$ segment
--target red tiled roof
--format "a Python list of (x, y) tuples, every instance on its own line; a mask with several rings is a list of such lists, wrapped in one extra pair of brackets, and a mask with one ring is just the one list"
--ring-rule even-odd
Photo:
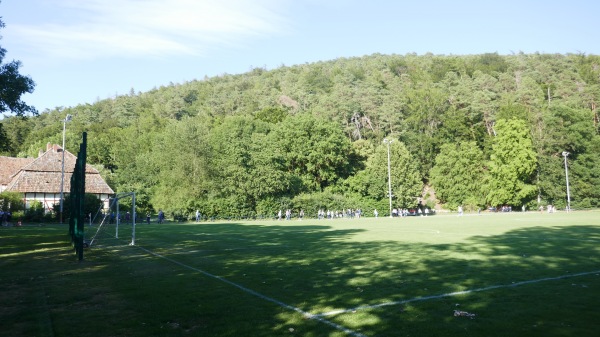
[[(62, 172), (62, 165), (63, 151), (61, 147), (57, 145), (47, 151), (27, 165), (21, 168), (23, 170), (32, 171), (55, 172)], [(68, 151), (64, 151), (64, 157), (65, 163), (64, 168), (64, 172), (73, 172), (76, 163), (77, 157)], [(98, 174), (99, 172), (91, 166), (86, 164), (86, 174), (93, 173)]]
[(10, 157), (0, 156), (0, 185), (8, 185), (12, 179), (13, 176), (18, 173), (21, 168), (30, 163), (35, 159), (33, 158), (16, 158)]
[[(23, 165), (14, 173), (10, 177), (5, 190), (9, 191), (22, 192), (59, 193), (61, 189), (62, 165), (63, 152), (61, 146), (54, 145), (36, 159), (29, 159), (29, 162), (21, 161)], [(106, 183), (102, 178), (97, 170), (90, 165), (86, 165), (86, 193), (103, 194), (114, 194), (114, 192)], [(75, 167), (77, 157), (67, 151), (64, 151), (64, 180), (63, 191), (70, 191), (70, 179)], [(17, 166), (17, 161), (12, 163)], [(4, 166), (0, 171), (4, 171)], [(7, 167), (6, 171), (10, 171)]]

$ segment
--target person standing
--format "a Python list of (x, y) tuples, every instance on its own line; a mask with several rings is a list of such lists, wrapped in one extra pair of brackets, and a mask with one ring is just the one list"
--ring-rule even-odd
[(377, 218), (378, 218), (378, 213), (377, 209), (374, 209), (373, 214), (374, 212), (374, 217)]
[(199, 210), (196, 210), (195, 216), (196, 222), (199, 222), (200, 220), (200, 214)]
[(151, 216), (150, 212), (147, 212), (146, 216), (146, 220), (147, 224), (150, 224)]

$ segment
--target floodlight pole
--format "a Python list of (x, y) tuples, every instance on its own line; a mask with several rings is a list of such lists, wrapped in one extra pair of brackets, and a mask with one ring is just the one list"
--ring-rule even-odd
[(563, 150), (562, 154), (564, 158), (565, 170), (566, 179), (567, 199), (567, 212), (570, 212), (570, 197), (569, 180), (568, 173), (567, 156), (571, 153), (564, 151)]
[(133, 218), (132, 229), (132, 240), (130, 244), (131, 245), (135, 245), (135, 235), (136, 217), (136, 206), (135, 192), (132, 192), (132, 214)]
[(119, 239), (118, 238), (118, 231), (120, 219), (119, 206), (118, 198), (117, 197), (116, 208), (116, 227), (115, 238)]
[(392, 199), (391, 178), (391, 167), (390, 148), (390, 144), (391, 144), (393, 140), (388, 140), (386, 137), (383, 141), (387, 146), (387, 155), (388, 175), (388, 186), (389, 206), (389, 210), (390, 218), (392, 218), (393, 217), (392, 212)]
[(64, 195), (63, 190), (64, 186), (64, 182), (65, 154), (65, 142), (66, 124), (67, 122), (72, 120), (72, 115), (68, 113), (63, 121), (63, 126), (62, 149), (62, 166), (61, 173), (60, 196), (60, 222), (62, 225), (63, 221), (63, 199)]

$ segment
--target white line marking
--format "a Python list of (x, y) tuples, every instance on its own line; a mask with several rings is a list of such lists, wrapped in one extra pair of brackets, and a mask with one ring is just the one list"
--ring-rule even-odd
[(600, 270), (597, 271), (585, 272), (574, 274), (564, 275), (556, 277), (551, 277), (533, 280), (517, 282), (510, 284), (497, 285), (469, 290), (455, 292), (438, 295), (419, 297), (406, 300), (389, 302), (372, 305), (365, 305), (349, 309), (344, 309), (336, 310), (314, 315), (314, 316), (323, 317), (358, 311), (359, 310), (371, 309), (389, 306), (399, 305), (409, 303), (449, 297), (477, 292), (481, 292), (491, 290), (502, 288), (516, 287), (518, 286), (546, 281), (551, 281), (594, 274), (600, 274)]
[(260, 298), (301, 314), (308, 319), (313, 319), (330, 326), (351, 336), (358, 337), (367, 337), (367, 336), (358, 332), (354, 331), (325, 319), (319, 315), (315, 315), (302, 310), (302, 309), (292, 306), (280, 301), (257, 292), (231, 281), (216, 275), (209, 273), (205, 271), (185, 264), (149, 250), (140, 246), (135, 246), (147, 253), (166, 260), (180, 266), (200, 273), (204, 275), (221, 281), (235, 287), (245, 292)]

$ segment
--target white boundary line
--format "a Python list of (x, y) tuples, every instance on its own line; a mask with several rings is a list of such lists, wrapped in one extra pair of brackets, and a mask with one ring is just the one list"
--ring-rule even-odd
[(558, 276), (518, 282), (510, 284), (497, 285), (474, 289), (449, 293), (438, 295), (419, 297), (406, 300), (389, 302), (372, 305), (364, 305), (349, 309), (344, 309), (336, 310), (314, 315), (316, 317), (323, 317), (330, 316), (363, 310), (404, 304), (414, 302), (416, 302), (455, 296), (503, 288), (515, 287), (523, 285), (547, 281), (551, 281), (594, 274), (600, 274), (600, 270), (597, 271), (585, 272), (573, 274)]
[(134, 246), (151, 255), (161, 258), (185, 268), (198, 272), (204, 275), (218, 280), (235, 287), (247, 293), (255, 296), (267, 301), (278, 305), (282, 307), (296, 312), (302, 314), (305, 318), (317, 320), (318, 321), (354, 337), (367, 337), (367, 336), (358, 332), (349, 329), (345, 327), (327, 320), (320, 315), (315, 315), (302, 310), (302, 309), (292, 306), (280, 301), (262, 294), (219, 276), (209, 273), (205, 271), (185, 264), (160, 254), (154, 252), (140, 246)]

